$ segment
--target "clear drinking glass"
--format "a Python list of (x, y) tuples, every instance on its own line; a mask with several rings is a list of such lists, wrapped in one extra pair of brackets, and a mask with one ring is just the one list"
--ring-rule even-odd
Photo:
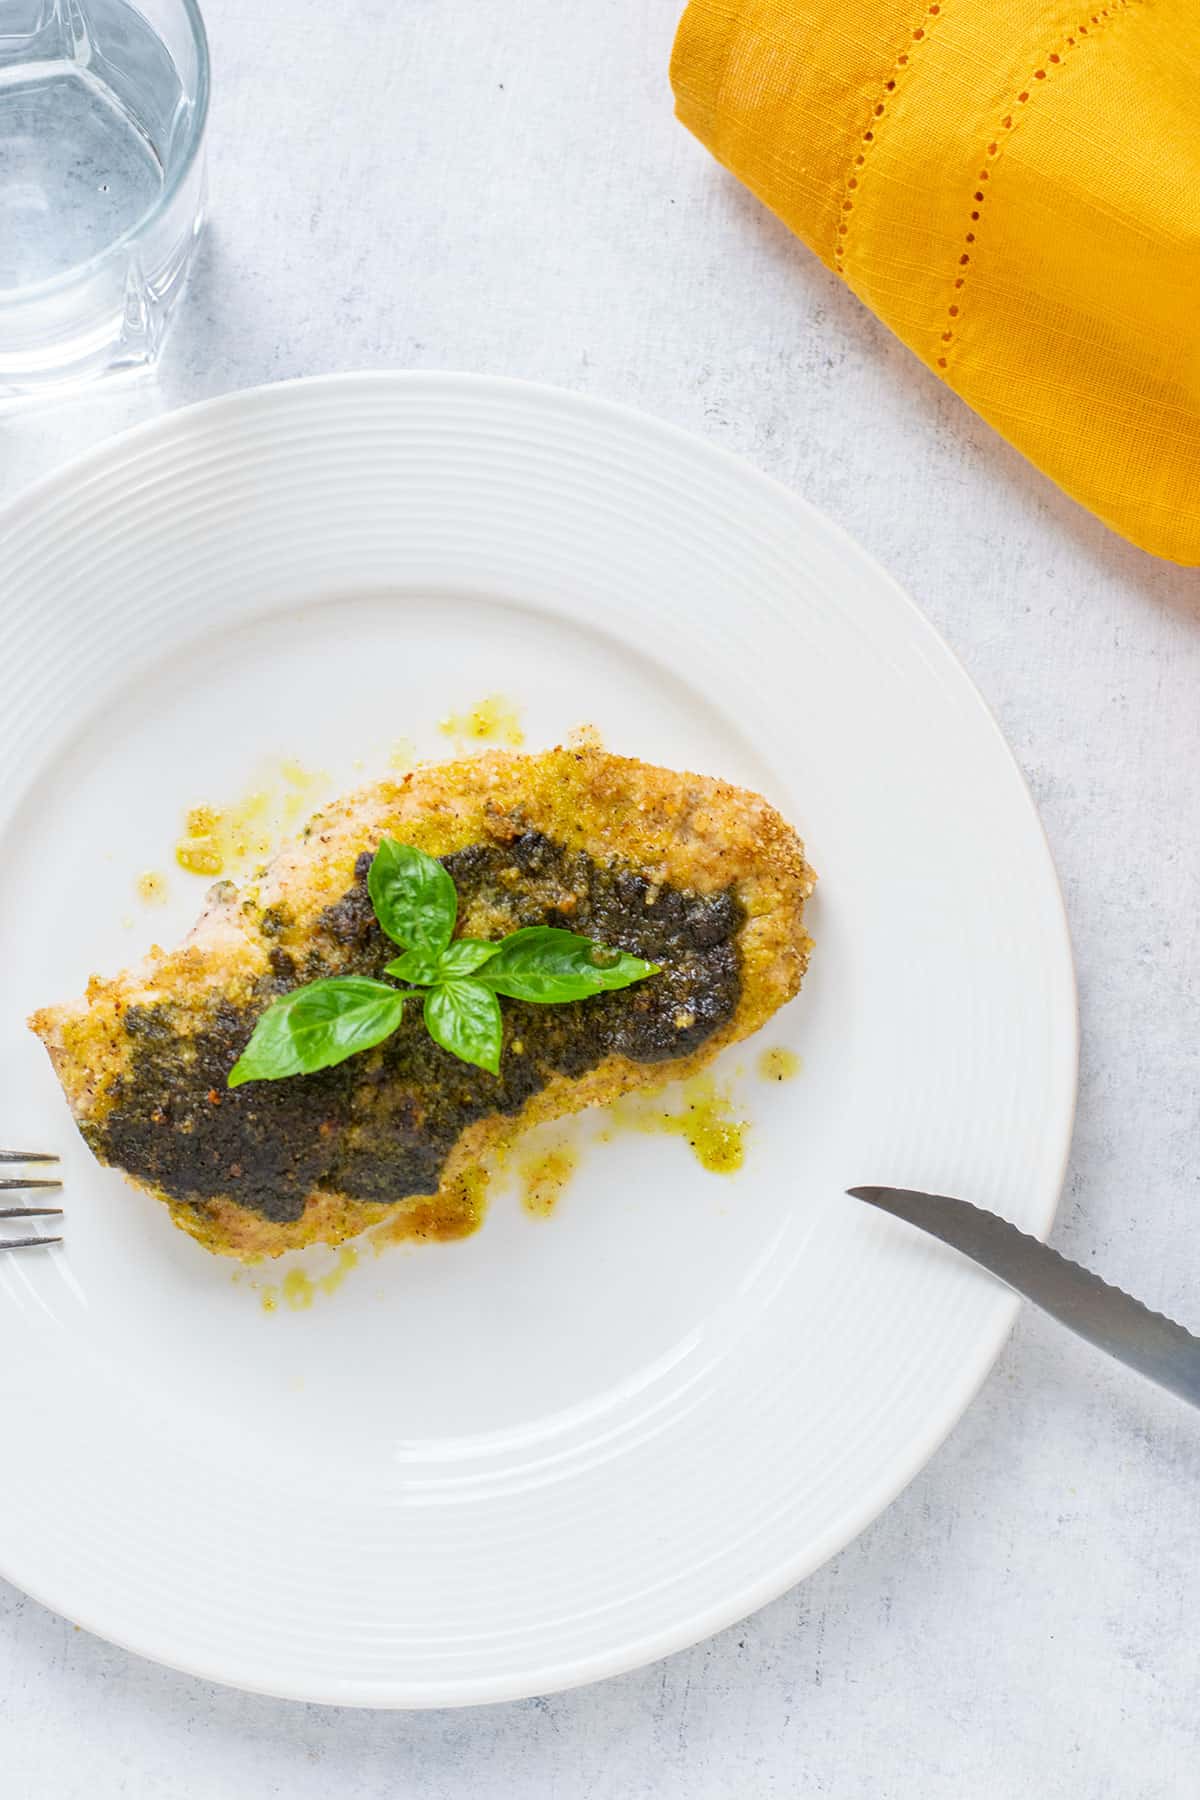
[(196, 0), (0, 0), (0, 397), (153, 363), (187, 275), (201, 223), (204, 197), (203, 138), (209, 91), (208, 45)]

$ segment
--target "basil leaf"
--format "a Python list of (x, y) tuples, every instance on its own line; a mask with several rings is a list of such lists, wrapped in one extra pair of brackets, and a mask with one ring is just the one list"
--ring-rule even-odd
[(247, 1045), (226, 1080), (230, 1089), (252, 1080), (274, 1080), (335, 1066), (360, 1051), (373, 1047), (391, 1035), (401, 1023), (405, 994), (383, 983), (361, 977), (319, 979), (275, 1000), (261, 1016)]
[(496, 995), (475, 979), (455, 979), (433, 988), (425, 997), (424, 1020), (431, 1036), (442, 1048), (461, 1059), (498, 1076), (502, 1043), (502, 1023)]
[(384, 973), (419, 986), (431, 986), (438, 980), (440, 958), (432, 952), (413, 948), (385, 966)]
[(659, 972), (659, 966), (596, 943), (585, 937), (559, 928), (539, 926), (522, 929), (505, 938), (497, 954), (479, 972), (477, 980), (501, 995), (530, 1002), (548, 1004), (589, 997), (600, 992), (623, 988)]
[(429, 986), (441, 981), (471, 974), (498, 953), (501, 943), (463, 937), (451, 942), (439, 957), (422, 950), (411, 950), (387, 965), (384, 973), (416, 985)]
[(479, 939), (464, 937), (455, 940), (448, 945), (438, 960), (438, 979), (443, 980), (471, 974), (495, 956), (501, 948), (500, 942), (489, 942)]
[(451, 877), (439, 861), (416, 849), (386, 837), (381, 840), (368, 874), (368, 889), (378, 922), (386, 934), (402, 947), (440, 953), (451, 939), (457, 914), (457, 894)]

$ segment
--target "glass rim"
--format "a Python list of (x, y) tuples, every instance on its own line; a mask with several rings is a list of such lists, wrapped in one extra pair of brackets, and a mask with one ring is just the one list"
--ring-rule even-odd
[(188, 138), (178, 165), (164, 181), (160, 190), (143, 212), (106, 245), (86, 259), (42, 280), (11, 288), (0, 288), (0, 314), (5, 309), (65, 288), (95, 272), (111, 257), (139, 237), (172, 202), (195, 164), (203, 141), (210, 100), (210, 54), (206, 27), (197, 0), (178, 0), (189, 24), (197, 58), (196, 96)]

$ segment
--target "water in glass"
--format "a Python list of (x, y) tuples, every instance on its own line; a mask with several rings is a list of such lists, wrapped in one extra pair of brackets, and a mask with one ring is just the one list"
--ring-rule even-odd
[(152, 360), (187, 270), (202, 207), (200, 140), (208, 88), (203, 28), (191, 0), (0, 0), (0, 391), (15, 391)]

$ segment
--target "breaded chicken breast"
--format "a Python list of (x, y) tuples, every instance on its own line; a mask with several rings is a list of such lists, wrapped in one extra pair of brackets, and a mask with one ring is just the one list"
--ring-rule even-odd
[[(366, 788), (327, 807), (244, 888), (218, 882), (185, 943), (111, 979), (93, 978), (83, 1001), (45, 1008), (32, 1018), (93, 1153), (169, 1205), (176, 1223), (212, 1251), (252, 1260), (316, 1242), (335, 1243), (439, 1197), (460, 1212), (483, 1154), (522, 1128), (699, 1070), (724, 1046), (753, 1032), (799, 989), (811, 946), (801, 916), (815, 879), (794, 830), (761, 797), (718, 780), (674, 772), (586, 748), (531, 756), (497, 753), (420, 769)], [(527, 925), (560, 925), (661, 965), (661, 973), (633, 987), (555, 1006), (502, 1001), (504, 1041), (498, 1076), (461, 1061), (431, 1040), (414, 1008), (386, 1043), (318, 1073), (227, 1088), (227, 1077), (263, 1011), (278, 996), (324, 975), (379, 975), (397, 950), (379, 928), (366, 890), (366, 872), (384, 835), (440, 858), (458, 890), (458, 933), (492, 940)]]

